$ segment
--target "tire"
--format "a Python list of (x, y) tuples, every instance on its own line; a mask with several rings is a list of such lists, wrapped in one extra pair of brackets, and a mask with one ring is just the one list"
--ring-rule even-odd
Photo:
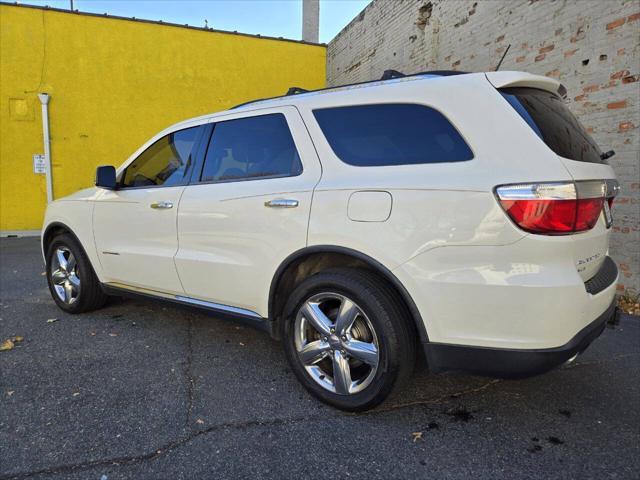
[(363, 411), (374, 407), (386, 399), (393, 389), (409, 379), (415, 363), (415, 340), (412, 336), (406, 311), (394, 291), (373, 273), (358, 269), (342, 268), (329, 270), (312, 275), (295, 288), (285, 307), (281, 331), (286, 356), (297, 378), (310, 393), (325, 403), (346, 411)]
[(49, 245), (46, 256), (46, 268), (48, 285), (53, 299), (60, 309), (68, 313), (75, 314), (87, 312), (101, 308), (105, 303), (108, 297), (102, 290), (100, 283), (83, 249), (75, 238), (67, 233), (56, 235)]

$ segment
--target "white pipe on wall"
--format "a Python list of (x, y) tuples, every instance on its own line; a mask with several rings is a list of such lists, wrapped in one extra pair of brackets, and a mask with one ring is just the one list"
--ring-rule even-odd
[(44, 152), (45, 156), (46, 170), (47, 203), (51, 203), (53, 200), (53, 193), (52, 170), (50, 142), (49, 125), (48, 104), (51, 97), (46, 93), (39, 93), (38, 97), (41, 103), (42, 112), (43, 134)]

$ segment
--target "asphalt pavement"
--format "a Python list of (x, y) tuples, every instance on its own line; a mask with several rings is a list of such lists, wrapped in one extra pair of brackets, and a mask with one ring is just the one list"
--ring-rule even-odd
[(640, 478), (640, 318), (624, 316), (618, 325), (610, 326), (577, 362), (538, 377), (522, 380), (499, 380), (455, 374), (434, 375), (418, 370), (409, 386), (373, 411), (362, 414), (346, 414), (317, 402), (299, 385), (287, 364), (280, 345), (261, 332), (204, 314), (150, 301), (114, 299), (101, 311), (75, 316), (62, 313), (49, 296), (37, 238), (0, 239), (0, 338), (25, 337), (12, 350), (0, 352), (0, 479), (73, 479), (330, 478), (334, 479), (457, 478)]

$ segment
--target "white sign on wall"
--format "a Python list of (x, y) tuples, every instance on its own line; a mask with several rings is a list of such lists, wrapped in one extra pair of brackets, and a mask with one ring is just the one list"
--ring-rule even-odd
[(44, 154), (34, 154), (33, 157), (33, 168), (34, 174), (46, 174), (46, 158)]

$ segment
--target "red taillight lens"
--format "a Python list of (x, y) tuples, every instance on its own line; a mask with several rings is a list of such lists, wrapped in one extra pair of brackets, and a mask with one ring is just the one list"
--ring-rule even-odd
[(516, 223), (523, 229), (535, 233), (569, 233), (573, 231), (576, 215), (576, 204), (575, 200), (501, 200), (502, 206), (512, 219)]
[(522, 229), (532, 233), (552, 235), (559, 235), (585, 231), (595, 226), (602, 212), (605, 200), (611, 201), (617, 190), (611, 195), (609, 185), (612, 181), (587, 181), (572, 183), (527, 184), (509, 185), (497, 188), (496, 192), (502, 206), (511, 219)]
[(595, 226), (602, 211), (604, 204), (604, 198), (591, 198), (589, 199), (579, 199), (576, 201), (577, 207), (575, 230), (577, 232), (589, 230)]

